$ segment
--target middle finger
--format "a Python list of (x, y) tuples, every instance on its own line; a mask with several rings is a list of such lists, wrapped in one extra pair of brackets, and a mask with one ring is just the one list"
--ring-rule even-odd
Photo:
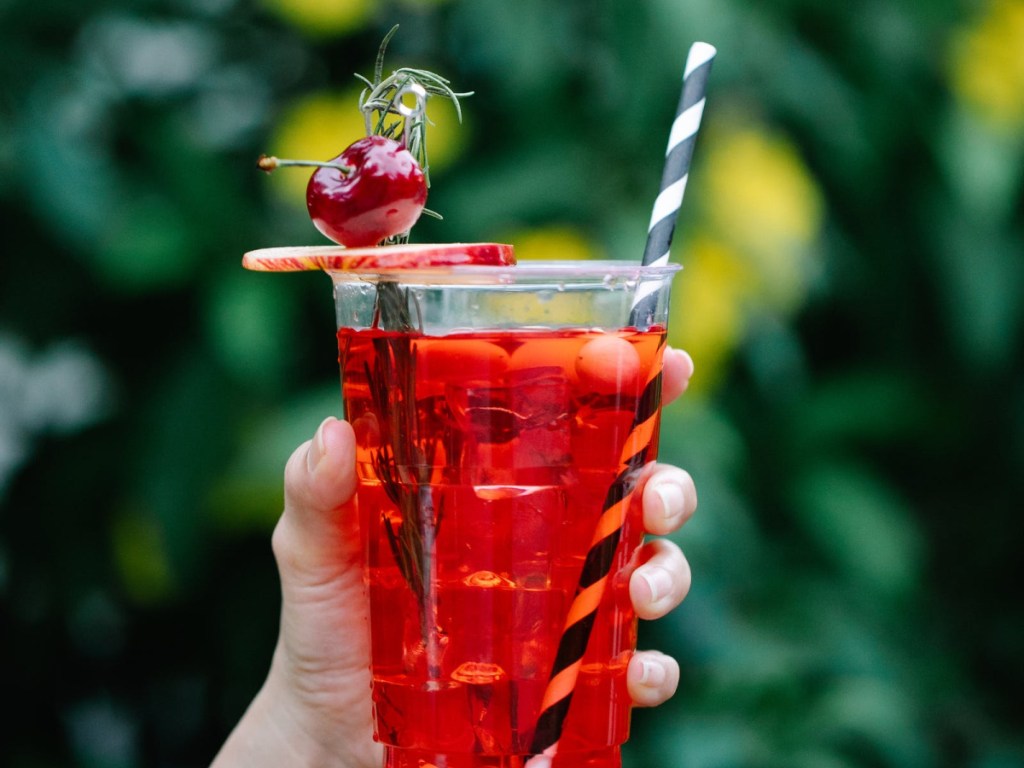
[(653, 539), (642, 546), (640, 553), (641, 563), (630, 576), (629, 593), (636, 615), (642, 619), (654, 619), (662, 617), (681, 603), (690, 589), (691, 581), (690, 567), (680, 548), (669, 539)]
[(671, 533), (681, 527), (693, 514), (697, 506), (697, 492), (692, 478), (686, 471), (670, 465), (655, 464), (650, 470), (642, 492), (643, 521), (645, 530), (649, 533), (660, 535)]

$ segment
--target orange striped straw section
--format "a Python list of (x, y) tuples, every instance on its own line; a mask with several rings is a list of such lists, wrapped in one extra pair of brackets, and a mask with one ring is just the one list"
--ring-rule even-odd
[(606, 590), (608, 579), (636, 482), (638, 470), (644, 466), (653, 450), (661, 398), (661, 369), (654, 368), (637, 403), (632, 425), (620, 457), (619, 473), (610, 487), (583, 566), (575, 595), (567, 616), (550, 678), (543, 697), (541, 709), (530, 750), (533, 755), (555, 755), (598, 609)]

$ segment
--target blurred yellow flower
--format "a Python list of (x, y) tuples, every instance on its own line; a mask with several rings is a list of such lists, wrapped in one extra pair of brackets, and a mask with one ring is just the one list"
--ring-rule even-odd
[[(363, 86), (356, 86), (342, 92), (318, 92), (299, 99), (287, 108), (278, 122), (268, 153), (283, 158), (314, 160), (329, 160), (341, 153), (352, 142), (366, 135), (363, 113), (359, 109), (359, 96)], [(458, 123), (458, 116), (452, 103), (445, 98), (433, 98), (428, 101), (427, 112), (428, 121), (427, 140), (429, 171), (433, 174), (451, 164), (465, 145), (466, 127)], [(312, 169), (281, 169), (271, 174), (274, 193), (290, 204), (304, 206), (305, 190)]]
[(567, 225), (552, 225), (539, 228), (529, 229), (511, 233), (505, 240), (515, 245), (515, 253), (518, 261), (533, 260), (577, 260), (598, 259), (603, 257), (603, 251), (578, 229)]
[(263, 4), (272, 12), (312, 37), (330, 37), (360, 29), (368, 19), (375, 5), (374, 0), (263, 0)]
[(687, 251), (684, 270), (675, 280), (669, 325), (670, 343), (687, 350), (697, 363), (697, 373), (691, 383), (691, 390), (697, 392), (712, 390), (720, 379), (727, 361), (744, 334), (745, 306), (757, 295), (759, 279), (748, 261), (735, 249), (706, 235), (695, 237)]
[(696, 392), (712, 390), (721, 379), (729, 359), (759, 314), (787, 316), (804, 302), (814, 266), (813, 260), (823, 227), (824, 203), (820, 188), (788, 140), (756, 127), (718, 124), (709, 126), (702, 166), (690, 192), (697, 212), (695, 234), (682, 243), (676, 260), (687, 267), (676, 280), (669, 330), (672, 343), (688, 350), (695, 359), (698, 372), (691, 385)]
[(808, 261), (812, 246), (820, 235), (823, 218), (823, 200), (817, 185), (789, 141), (756, 129), (744, 128), (727, 130), (713, 136), (704, 170), (702, 197), (707, 225), (716, 237), (731, 245), (759, 275), (759, 294), (763, 301), (778, 311), (790, 313), (803, 301), (810, 273)]
[(1012, 130), (1024, 127), (1024, 0), (992, 0), (978, 17), (954, 34), (950, 54), (951, 84), (956, 95), (964, 104), (996, 127)]

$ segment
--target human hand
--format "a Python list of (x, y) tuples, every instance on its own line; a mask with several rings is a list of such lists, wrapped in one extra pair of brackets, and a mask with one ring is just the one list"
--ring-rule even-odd
[[(362, 577), (362, 555), (358, 539), (350, 534), (358, 528), (352, 497), (355, 491), (355, 438), (349, 423), (328, 417), (313, 438), (293, 452), (285, 471), (285, 508), (271, 539), (282, 584), (282, 609), (279, 638), (267, 680), (214, 761), (213, 768), (277, 766), (345, 766), (349, 768), (380, 768), (382, 747), (372, 740), (367, 602)], [(641, 545), (640, 564), (630, 577), (629, 594), (638, 617), (651, 620), (665, 615), (682, 601), (690, 586), (690, 569), (679, 547), (667, 539), (655, 538)], [(665, 463), (645, 467), (641, 495), (644, 526), (648, 533), (662, 535), (678, 530), (695, 511), (697, 494), (689, 474)], [(636, 706), (655, 706), (673, 696), (680, 676), (677, 661), (659, 651), (637, 651), (627, 669), (627, 687)], [(684, 392), (694, 369), (687, 353), (669, 348), (664, 357), (663, 402), (669, 403)]]

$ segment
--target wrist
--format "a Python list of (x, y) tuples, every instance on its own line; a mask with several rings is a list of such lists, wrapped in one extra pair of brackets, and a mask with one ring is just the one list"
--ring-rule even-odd
[(358, 768), (344, 756), (332, 751), (318, 730), (314, 721), (294, 699), (275, 661), (266, 680), (214, 760), (211, 768), (279, 768), (284, 765), (293, 768)]

